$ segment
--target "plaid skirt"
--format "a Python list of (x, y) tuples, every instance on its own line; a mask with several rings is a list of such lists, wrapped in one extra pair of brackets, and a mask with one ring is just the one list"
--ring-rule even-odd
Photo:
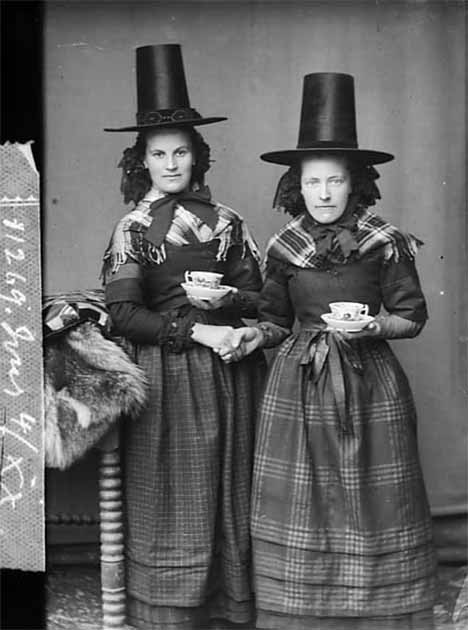
[(277, 628), (278, 614), (283, 628), (329, 628), (319, 618), (399, 616), (431, 608), (434, 600), (435, 565), (430, 514), (417, 451), (415, 408), (407, 378), (386, 341), (364, 340), (346, 341), (340, 336), (317, 330), (304, 330), (284, 341), (272, 365), (260, 413), (253, 477), (252, 526), (255, 584), (260, 627)]
[(149, 401), (141, 417), (127, 426), (123, 443), (126, 514), (126, 560), (128, 604), (128, 622), (140, 628), (188, 629), (208, 627), (209, 619), (218, 618), (238, 623), (251, 622), (254, 611), (251, 577), (251, 549), (249, 531), (249, 516), (255, 416), (264, 381), (265, 361), (260, 352), (236, 364), (226, 365), (208, 348), (197, 345), (182, 353), (172, 353), (159, 346), (138, 348), (137, 361), (145, 370), (150, 383)]

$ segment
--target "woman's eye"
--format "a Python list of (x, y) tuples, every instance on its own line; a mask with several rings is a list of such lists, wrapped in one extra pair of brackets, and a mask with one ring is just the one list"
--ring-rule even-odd
[(335, 178), (329, 181), (333, 185), (340, 185), (344, 183), (344, 179), (342, 178)]
[(177, 155), (180, 156), (184, 156), (189, 152), (185, 149), (179, 149), (181, 150), (177, 151)]

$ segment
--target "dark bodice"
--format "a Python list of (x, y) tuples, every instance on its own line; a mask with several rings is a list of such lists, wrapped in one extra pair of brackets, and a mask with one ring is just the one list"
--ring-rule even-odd
[(142, 268), (142, 284), (144, 297), (147, 307), (154, 311), (160, 312), (179, 307), (188, 303), (187, 297), (181, 284), (184, 280), (184, 275), (187, 270), (197, 270), (224, 273), (224, 265), (216, 264), (215, 255), (217, 247), (215, 240), (208, 243), (178, 247), (166, 245), (167, 258), (164, 264), (158, 265), (154, 264)]
[(185, 272), (190, 270), (216, 272), (223, 274), (222, 284), (233, 286), (243, 291), (250, 291), (257, 292), (261, 286), (261, 279), (257, 264), (249, 255), (243, 258), (241, 254), (242, 245), (231, 247), (226, 260), (216, 260), (219, 243), (218, 238), (206, 243), (193, 244), (181, 246), (166, 244), (167, 260), (161, 265), (153, 264), (141, 268), (141, 282), (146, 306), (152, 311), (163, 312), (189, 304), (186, 294), (181, 284), (185, 279)]
[(426, 306), (413, 260), (402, 256), (398, 262), (384, 260), (382, 250), (377, 250), (357, 261), (342, 265), (335, 265), (326, 270), (311, 268), (307, 269), (269, 259), (267, 277), (259, 301), (259, 319), (271, 322), (290, 329), (295, 318), (304, 326), (323, 324), (320, 315), (329, 311), (329, 303), (335, 301), (354, 301), (368, 304), (370, 315), (376, 315), (383, 305), (386, 311), (412, 321), (423, 322), (427, 317)]

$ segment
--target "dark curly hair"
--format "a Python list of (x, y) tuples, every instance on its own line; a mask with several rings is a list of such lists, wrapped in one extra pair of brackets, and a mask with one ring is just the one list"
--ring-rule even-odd
[[(124, 203), (133, 202), (137, 204), (151, 188), (152, 182), (148, 171), (145, 167), (143, 162), (146, 149), (147, 137), (156, 131), (154, 127), (139, 133), (134, 145), (125, 149), (118, 165), (122, 170), (120, 190), (124, 197)], [(210, 155), (210, 148), (199, 132), (192, 127), (169, 127), (187, 132), (194, 152), (195, 162), (192, 171), (190, 185), (204, 186), (204, 176), (211, 166)]]
[[(380, 176), (376, 169), (371, 165), (347, 158), (343, 153), (323, 152), (313, 153), (313, 157), (336, 157), (344, 160), (350, 173), (352, 189), (352, 193), (357, 199), (357, 209), (363, 210), (370, 206), (375, 205), (376, 201), (381, 198), (380, 192), (375, 182)], [(301, 191), (301, 180), (302, 164), (298, 162), (291, 166), (285, 174), (280, 178), (273, 203), (273, 207), (294, 216), (306, 211), (306, 206)]]

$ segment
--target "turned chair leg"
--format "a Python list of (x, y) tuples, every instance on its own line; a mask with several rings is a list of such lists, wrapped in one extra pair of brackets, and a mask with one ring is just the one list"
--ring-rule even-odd
[(122, 480), (119, 447), (119, 431), (116, 427), (102, 441), (100, 445), (101, 453), (99, 471), (100, 540), (101, 588), (102, 598), (103, 630), (124, 630), (126, 601), (124, 562), (124, 539), (122, 501)]

